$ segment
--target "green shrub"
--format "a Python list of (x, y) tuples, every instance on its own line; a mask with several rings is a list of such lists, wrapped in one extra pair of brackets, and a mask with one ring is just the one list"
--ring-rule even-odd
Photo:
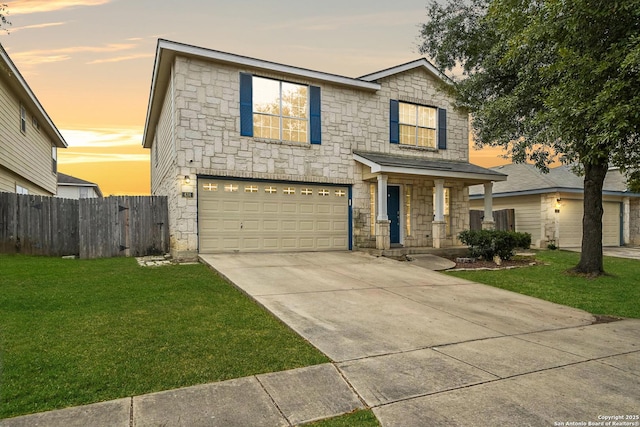
[(510, 259), (513, 255), (516, 248), (529, 248), (531, 244), (531, 235), (528, 233), (522, 233), (509, 231), (489, 230), (465, 230), (459, 234), (459, 238), (463, 243), (469, 247), (470, 255), (472, 257), (490, 260), (496, 255), (505, 260)]

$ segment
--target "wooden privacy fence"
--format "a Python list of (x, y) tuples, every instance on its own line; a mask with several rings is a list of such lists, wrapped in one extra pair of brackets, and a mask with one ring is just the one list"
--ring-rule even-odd
[(124, 256), (141, 256), (166, 253), (169, 249), (168, 210), (166, 197), (156, 196), (116, 196), (101, 198), (74, 200), (43, 196), (23, 195), (11, 193), (0, 193), (0, 252), (5, 253), (17, 253), (52, 256), (78, 255), (82, 258), (90, 258)]
[[(493, 213), (495, 224), (495, 229), (505, 231), (515, 231), (515, 209), (505, 209), (501, 210), (493, 211)], [(470, 230), (482, 230), (482, 222), (484, 218), (484, 211), (480, 210), (470, 210)]]

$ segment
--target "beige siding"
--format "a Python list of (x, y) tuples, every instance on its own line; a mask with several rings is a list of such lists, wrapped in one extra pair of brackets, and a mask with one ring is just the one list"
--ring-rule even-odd
[[(57, 179), (56, 175), (52, 170), (52, 155), (51, 150), (52, 144), (50, 139), (43, 130), (39, 130), (34, 127), (32, 121), (34, 113), (27, 108), (27, 115), (26, 132), (22, 133), (20, 129), (20, 108), (21, 102), (4, 80), (0, 79), (0, 126), (2, 130), (2, 144), (0, 144), (0, 166), (25, 180), (25, 187), (29, 188), (31, 194), (53, 195), (56, 191)], [(12, 179), (6, 171), (0, 170), (3, 176), (0, 180), (3, 188), (11, 187), (10, 183)], [(14, 182), (11, 191), (15, 191), (15, 177)]]
[[(537, 247), (541, 238), (541, 202), (540, 195), (528, 195), (526, 196), (504, 197), (497, 197), (493, 198), (493, 210), (514, 209), (515, 213), (516, 231), (530, 233), (532, 237), (532, 244)], [(484, 210), (484, 200), (473, 200), (471, 203), (471, 209), (478, 210)]]

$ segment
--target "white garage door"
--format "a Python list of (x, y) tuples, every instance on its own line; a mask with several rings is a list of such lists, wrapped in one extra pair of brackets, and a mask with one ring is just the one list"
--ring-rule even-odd
[[(560, 222), (560, 247), (580, 247), (582, 239), (582, 231), (583, 201), (562, 199), (561, 205)], [(603, 202), (603, 246), (620, 246), (620, 203), (616, 202)]]
[(349, 208), (348, 187), (341, 187), (292, 183), (245, 181), (218, 179), (198, 179), (198, 209), (199, 249), (200, 253), (232, 251), (288, 251), (303, 250), (312, 251), (349, 249)]

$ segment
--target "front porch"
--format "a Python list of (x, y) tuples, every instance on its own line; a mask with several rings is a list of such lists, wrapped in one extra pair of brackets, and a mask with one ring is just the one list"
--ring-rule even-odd
[(370, 185), (369, 198), (369, 232), (374, 246), (375, 254), (390, 256), (399, 256), (431, 249), (455, 248), (460, 243), (457, 238), (458, 233), (469, 228), (469, 208), (468, 189), (470, 185), (485, 184), (485, 211), (483, 227), (490, 229), (494, 227), (491, 198), (493, 182), (506, 180), (506, 175), (463, 162), (422, 158), (374, 153), (354, 152), (354, 158), (361, 166), (362, 180)]

